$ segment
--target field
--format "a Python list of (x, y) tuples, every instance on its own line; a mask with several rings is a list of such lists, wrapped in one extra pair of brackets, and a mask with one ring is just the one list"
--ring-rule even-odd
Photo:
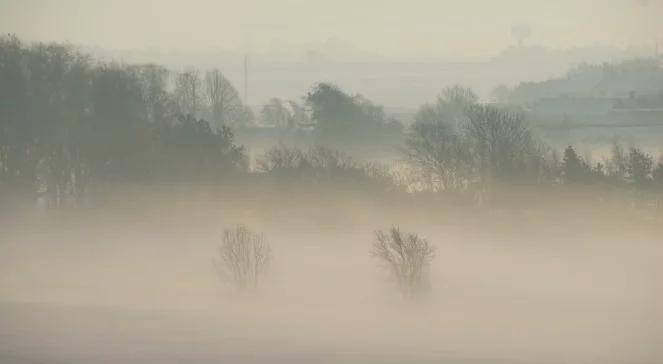
[[(338, 196), (297, 198), (285, 191), (279, 198), (249, 200), (240, 194), (169, 191), (170, 198), (151, 198), (164, 191), (121, 200), (101, 210), (77, 211), (68, 215), (27, 212), (5, 221), (0, 241), (0, 363), (313, 363), (657, 363), (662, 358), (663, 314), (660, 277), (662, 252), (659, 217), (646, 218), (634, 211), (595, 214), (595, 207), (558, 208), (551, 202), (536, 208), (483, 209), (437, 204), (410, 206), (367, 198), (344, 201)], [(374, 231), (396, 223), (421, 233), (438, 248), (431, 269), (432, 296), (419, 302), (403, 303), (378, 263), (368, 254)], [(223, 285), (214, 266), (222, 229), (241, 222), (263, 231), (273, 246), (274, 259), (267, 283), (256, 296), (238, 297)]]

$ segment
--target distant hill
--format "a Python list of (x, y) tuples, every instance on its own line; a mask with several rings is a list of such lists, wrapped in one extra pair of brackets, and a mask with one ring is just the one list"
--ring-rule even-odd
[(502, 95), (503, 101), (519, 103), (530, 103), (541, 99), (561, 97), (578, 97), (621, 98), (631, 98), (646, 95), (656, 94), (663, 91), (663, 60), (654, 57), (632, 59), (615, 63), (583, 64), (572, 68), (564, 77), (538, 82), (524, 82)]
[[(335, 54), (340, 47), (331, 47), (309, 50), (301, 50), (299, 56), (282, 57), (276, 52), (249, 55), (248, 103), (258, 106), (275, 96), (289, 99), (302, 97), (314, 82), (326, 81), (333, 82), (353, 93), (360, 93), (387, 107), (413, 109), (425, 102), (430, 101), (446, 86), (458, 84), (473, 88), (483, 99), (490, 99), (491, 91), (498, 85), (514, 86), (527, 81), (541, 81), (562, 76), (569, 68), (584, 63), (615, 62), (646, 54), (645, 50), (627, 50), (604, 47), (580, 48), (565, 50), (557, 50), (534, 46), (511, 47), (497, 55), (487, 59), (459, 61), (435, 60), (405, 60), (387, 59), (358, 51)], [(173, 51), (153, 49), (124, 51), (90, 48), (91, 52), (100, 58), (133, 63), (146, 63), (153, 62), (176, 68), (189, 66), (202, 67), (219, 67), (243, 94), (244, 74), (244, 54), (220, 49), (213, 49), (198, 51)]]
[(630, 59), (612, 63), (583, 64), (573, 67), (562, 77), (536, 82), (523, 82), (512, 88), (504, 87), (497, 88), (492, 95), (500, 103), (521, 105), (530, 111), (534, 119), (539, 122), (568, 125), (585, 125), (589, 124), (635, 126), (663, 125), (663, 58), (651, 57)]

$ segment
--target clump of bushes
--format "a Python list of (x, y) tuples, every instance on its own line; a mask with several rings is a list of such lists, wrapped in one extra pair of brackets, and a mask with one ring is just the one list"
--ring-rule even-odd
[(272, 177), (286, 181), (296, 180), (318, 184), (325, 183), (333, 183), (341, 185), (345, 183), (351, 183), (355, 186), (362, 186), (378, 187), (382, 189), (390, 189), (397, 188), (387, 168), (379, 164), (358, 162), (348, 155), (333, 149), (321, 146), (317, 146), (305, 151), (300, 149), (280, 145), (269, 150), (257, 161), (258, 171)]
[(409, 299), (418, 298), (430, 291), (429, 266), (435, 255), (435, 250), (426, 239), (421, 238), (416, 234), (401, 231), (398, 227), (393, 227), (386, 232), (382, 231), (376, 232), (376, 239), (373, 244), (371, 254), (383, 264), (397, 284), (400, 291), (404, 298)]
[(271, 249), (269, 244), (264, 238), (262, 234), (256, 233), (244, 226), (241, 225), (224, 231), (222, 244), (219, 248), (219, 255), (220, 259), (219, 270), (223, 279), (234, 286), (240, 292), (255, 292), (259, 286), (267, 272), (268, 265), (271, 259)]

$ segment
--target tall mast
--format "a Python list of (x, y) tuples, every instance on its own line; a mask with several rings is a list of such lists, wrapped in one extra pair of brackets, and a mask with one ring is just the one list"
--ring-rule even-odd
[(244, 103), (248, 105), (248, 56), (249, 55), (245, 54), (244, 61)]

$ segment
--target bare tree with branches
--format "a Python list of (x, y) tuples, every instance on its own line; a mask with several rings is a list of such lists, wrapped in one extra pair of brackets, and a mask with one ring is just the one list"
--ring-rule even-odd
[(473, 167), (473, 156), (470, 143), (450, 125), (442, 121), (435, 121), (419, 120), (411, 126), (406, 143), (405, 154), (408, 162), (414, 167), (416, 172), (426, 181), (433, 190), (460, 191), (472, 180)]
[(153, 122), (163, 116), (166, 112), (170, 99), (167, 88), (168, 84), (169, 72), (165, 67), (153, 64), (148, 64), (138, 67), (138, 76), (140, 81), (141, 91), (145, 104), (148, 121)]
[(223, 242), (219, 249), (220, 261), (220, 271), (224, 279), (232, 282), (238, 291), (243, 292), (252, 292), (256, 290), (261, 280), (265, 274), (271, 257), (271, 249), (269, 245), (265, 240), (262, 234), (255, 233), (244, 226), (240, 225), (235, 228), (225, 230), (223, 236)]
[(388, 232), (380, 231), (376, 231), (376, 239), (373, 245), (371, 253), (385, 265), (397, 283), (401, 292), (406, 299), (411, 299), (419, 296), (430, 289), (428, 272), (430, 264), (435, 255), (435, 250), (426, 239), (421, 238), (416, 234), (403, 232), (397, 227), (392, 227)]
[(184, 114), (188, 114), (196, 117), (200, 117), (202, 96), (200, 72), (195, 69), (188, 69), (177, 74), (175, 78), (175, 86), (174, 93), (181, 112)]
[(530, 130), (524, 113), (517, 109), (500, 107), (489, 105), (475, 105), (469, 111), (469, 121), (466, 126), (466, 132), (472, 143), (478, 158), (481, 175), (483, 182), (488, 177), (495, 177), (511, 179), (536, 173), (541, 157), (541, 153)]
[(238, 92), (229, 80), (224, 76), (222, 72), (217, 69), (214, 69), (206, 72), (205, 77), (205, 92), (206, 100), (210, 108), (212, 124), (217, 127), (225, 126), (233, 126), (242, 122), (242, 114), (245, 110)]

